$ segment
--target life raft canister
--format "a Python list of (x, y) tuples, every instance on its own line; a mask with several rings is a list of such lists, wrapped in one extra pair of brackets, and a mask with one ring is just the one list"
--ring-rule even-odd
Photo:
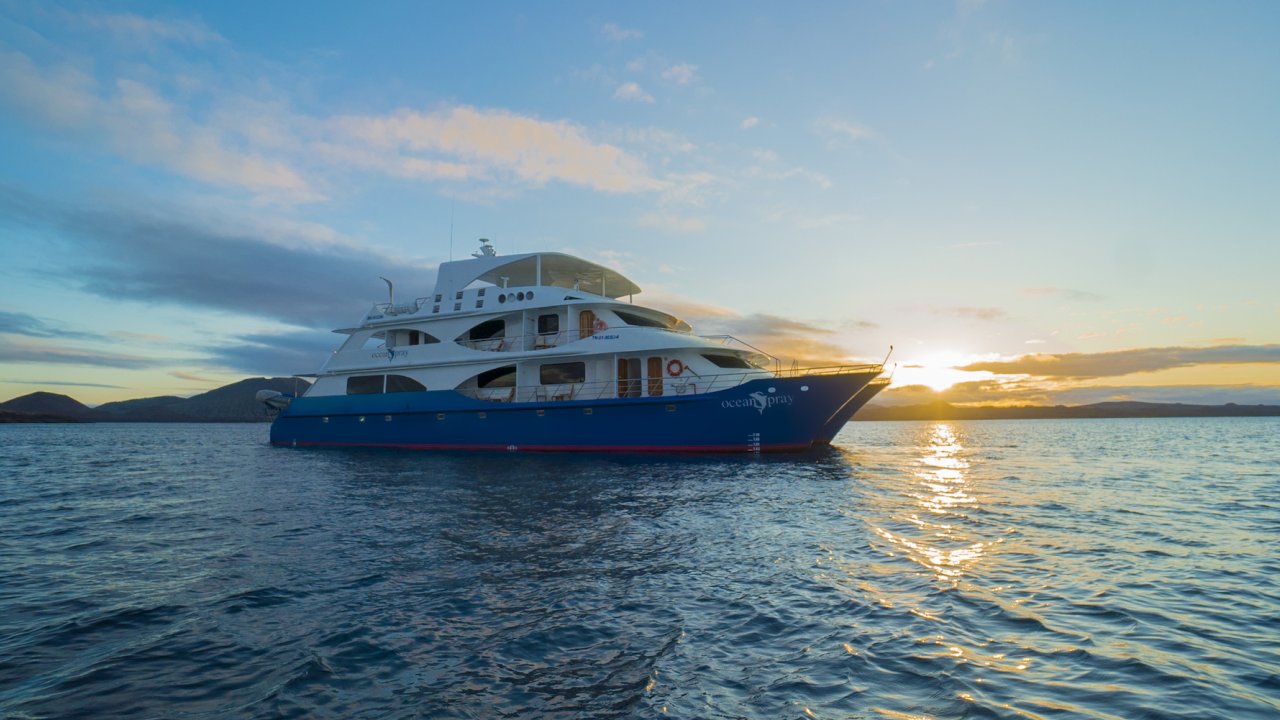
[(685, 368), (684, 364), (678, 359), (673, 358), (667, 363), (666, 368), (668, 375), (673, 377), (681, 375)]

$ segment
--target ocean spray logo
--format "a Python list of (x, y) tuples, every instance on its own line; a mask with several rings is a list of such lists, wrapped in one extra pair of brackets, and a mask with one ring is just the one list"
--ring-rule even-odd
[(371, 357), (375, 359), (386, 359), (392, 361), (398, 358), (406, 358), (408, 355), (408, 351), (388, 350), (386, 351), (375, 352), (371, 354)]
[(791, 405), (794, 401), (793, 395), (785, 394), (776, 394), (776, 388), (770, 387), (767, 393), (757, 391), (752, 393), (747, 397), (734, 400), (724, 400), (721, 404), (722, 408), (754, 408), (762, 415), (766, 409), (779, 405)]

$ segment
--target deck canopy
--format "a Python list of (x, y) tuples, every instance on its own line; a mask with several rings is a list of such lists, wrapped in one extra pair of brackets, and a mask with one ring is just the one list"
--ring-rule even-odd
[(487, 256), (441, 264), (438, 272), (435, 293), (448, 296), (478, 281), (501, 287), (551, 286), (569, 289), (576, 288), (583, 292), (613, 298), (636, 294), (642, 291), (636, 284), (615, 270), (564, 253), (529, 253), (505, 256)]

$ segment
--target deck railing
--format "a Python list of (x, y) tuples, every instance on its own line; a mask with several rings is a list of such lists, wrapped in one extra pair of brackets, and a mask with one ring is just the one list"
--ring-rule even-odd
[(774, 377), (781, 378), (815, 375), (823, 376), (882, 372), (884, 366), (875, 364), (796, 368), (783, 371), (756, 370), (730, 373), (720, 373), (697, 376), (692, 374), (661, 379), (662, 392), (657, 395), (652, 393), (656, 379), (631, 379), (545, 385), (525, 385), (495, 388), (459, 388), (457, 392), (475, 399), (498, 403), (588, 400), (643, 397), (680, 397), (705, 394), (728, 389), (752, 380)]

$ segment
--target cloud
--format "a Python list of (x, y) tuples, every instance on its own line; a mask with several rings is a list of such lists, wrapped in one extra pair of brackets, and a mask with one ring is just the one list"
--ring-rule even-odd
[(159, 90), (135, 79), (119, 77), (104, 85), (88, 72), (67, 62), (43, 70), (21, 52), (0, 53), (0, 103), (9, 104), (34, 124), (75, 134), (88, 134), (92, 142), (98, 135), (115, 153), (141, 163), (163, 167), (185, 177), (225, 187), (243, 188), (261, 198), (303, 203), (323, 198), (292, 163), (248, 147), (238, 133), (195, 119), (187, 107), (179, 106), (164, 97)]
[(1186, 347), (1143, 348), (1097, 353), (1029, 354), (1006, 360), (986, 361), (969, 364), (958, 369), (969, 371), (987, 371), (999, 374), (1024, 375), (1051, 378), (1070, 378), (1074, 379), (1110, 377), (1204, 364), (1280, 363), (1280, 344), (1266, 345), (1232, 345), (1196, 348)]
[(680, 215), (667, 212), (655, 212), (642, 215), (638, 221), (640, 225), (658, 228), (673, 232), (684, 233), (698, 232), (707, 228), (704, 220), (700, 218)]
[[(85, 208), (62, 206), (0, 184), (0, 216), (58, 230), (65, 244), (62, 254), (82, 290), (105, 298), (171, 303), (216, 309), (310, 327), (325, 327), (356, 321), (372, 302), (381, 298), (384, 287), (378, 276), (399, 280), (403, 289), (425, 295), (433, 282), (432, 268), (328, 238), (317, 242), (310, 236), (320, 234), (306, 225), (275, 226), (208, 217), (188, 208), (162, 208), (140, 202), (120, 206)], [(31, 327), (22, 317), (9, 319), (20, 327)]]
[[(217, 53), (87, 63), (76, 51), (49, 46), (38, 61), (21, 52), (0, 50), (0, 107), (46, 132), (75, 140), (95, 152), (107, 151), (136, 163), (164, 169), (184, 178), (251, 195), (256, 202), (287, 204), (319, 202), (327, 199), (327, 188), (346, 183), (352, 172), (373, 172), (397, 178), (506, 190), (561, 182), (607, 192), (659, 191), (665, 184), (652, 176), (641, 158), (617, 146), (591, 139), (587, 129), (566, 120), (546, 120), (503, 110), (454, 105), (430, 111), (403, 108), (383, 113), (328, 116), (299, 113), (290, 107), (289, 94), (265, 78), (247, 79), (234, 72), (210, 73), (209, 66), (237, 68), (248, 62), (199, 25), (126, 16), (102, 16), (80, 21), (100, 31), (132, 34), (142, 45), (163, 38), (218, 44)], [(631, 82), (617, 89), (622, 99), (654, 102), (639, 86)]]
[(1280, 388), (1273, 386), (1245, 385), (1143, 386), (1110, 385), (1106, 386), (1065, 387), (1059, 384), (1030, 381), (984, 380), (957, 384), (939, 392), (923, 385), (891, 387), (875, 399), (875, 403), (885, 405), (910, 405), (940, 402), (959, 405), (997, 405), (1001, 406), (1024, 405), (1079, 405), (1103, 402), (1129, 401), (1196, 404), (1280, 404)]
[(42, 338), (83, 339), (95, 340), (104, 337), (98, 334), (68, 330), (62, 324), (40, 318), (24, 313), (0, 311), (0, 333)]
[(749, 129), (758, 125), (760, 121), (758, 117), (750, 116), (741, 121), (740, 126), (741, 129)]
[(688, 85), (698, 80), (697, 71), (697, 66), (689, 63), (680, 63), (667, 67), (662, 73), (663, 79), (676, 83), (678, 85)]
[(1104, 296), (1095, 293), (1064, 288), (1048, 287), (1037, 287), (1035, 288), (1023, 288), (1019, 290), (1021, 294), (1034, 297), (1040, 297), (1051, 296), (1073, 301), (1084, 301), (1091, 302), (1103, 300)]
[(142, 357), (42, 343), (31, 344), (22, 342), (0, 343), (0, 362), (36, 363), (41, 365), (52, 364), (64, 364), (131, 369), (149, 368), (174, 362), (171, 358)]
[(148, 18), (130, 14), (79, 14), (66, 16), (73, 22), (88, 27), (106, 30), (116, 41), (127, 45), (149, 49), (161, 44), (205, 45), (226, 42), (221, 36), (201, 22), (193, 20)]
[(404, 109), (389, 115), (344, 116), (331, 119), (325, 125), (334, 141), (317, 146), (323, 154), (370, 169), (377, 169), (400, 176), (434, 180), (512, 180), (536, 186), (558, 181), (610, 192), (631, 192), (657, 190), (664, 185), (649, 175), (643, 161), (613, 145), (591, 141), (583, 128), (565, 121), (546, 121), (505, 111), (459, 106), (428, 113)]
[(650, 104), (655, 102), (654, 98), (646, 92), (634, 81), (629, 81), (618, 86), (614, 94), (615, 98), (623, 100), (640, 102)]
[(223, 345), (208, 348), (211, 355), (208, 361), (236, 372), (273, 377), (315, 372), (319, 369), (331, 352), (344, 338), (330, 332), (316, 331), (297, 331), (277, 334), (262, 333), (242, 335)]
[(84, 387), (117, 389), (124, 389), (125, 386), (96, 383), (52, 380), (22, 380), (0, 379), (0, 383), (13, 384), (43, 386), (63, 386)]
[(841, 138), (858, 142), (873, 140), (878, 136), (874, 131), (867, 127), (837, 118), (826, 116), (818, 119), (812, 124), (815, 129), (825, 134), (837, 136)]
[(601, 32), (604, 38), (612, 42), (622, 42), (630, 40), (637, 40), (644, 37), (643, 32), (635, 29), (623, 28), (614, 22), (610, 22), (603, 25)]
[(971, 320), (992, 321), (1005, 318), (1008, 314), (1003, 309), (992, 307), (974, 307), (970, 306), (948, 307), (942, 307), (930, 306), (928, 311), (936, 315), (946, 315)]

